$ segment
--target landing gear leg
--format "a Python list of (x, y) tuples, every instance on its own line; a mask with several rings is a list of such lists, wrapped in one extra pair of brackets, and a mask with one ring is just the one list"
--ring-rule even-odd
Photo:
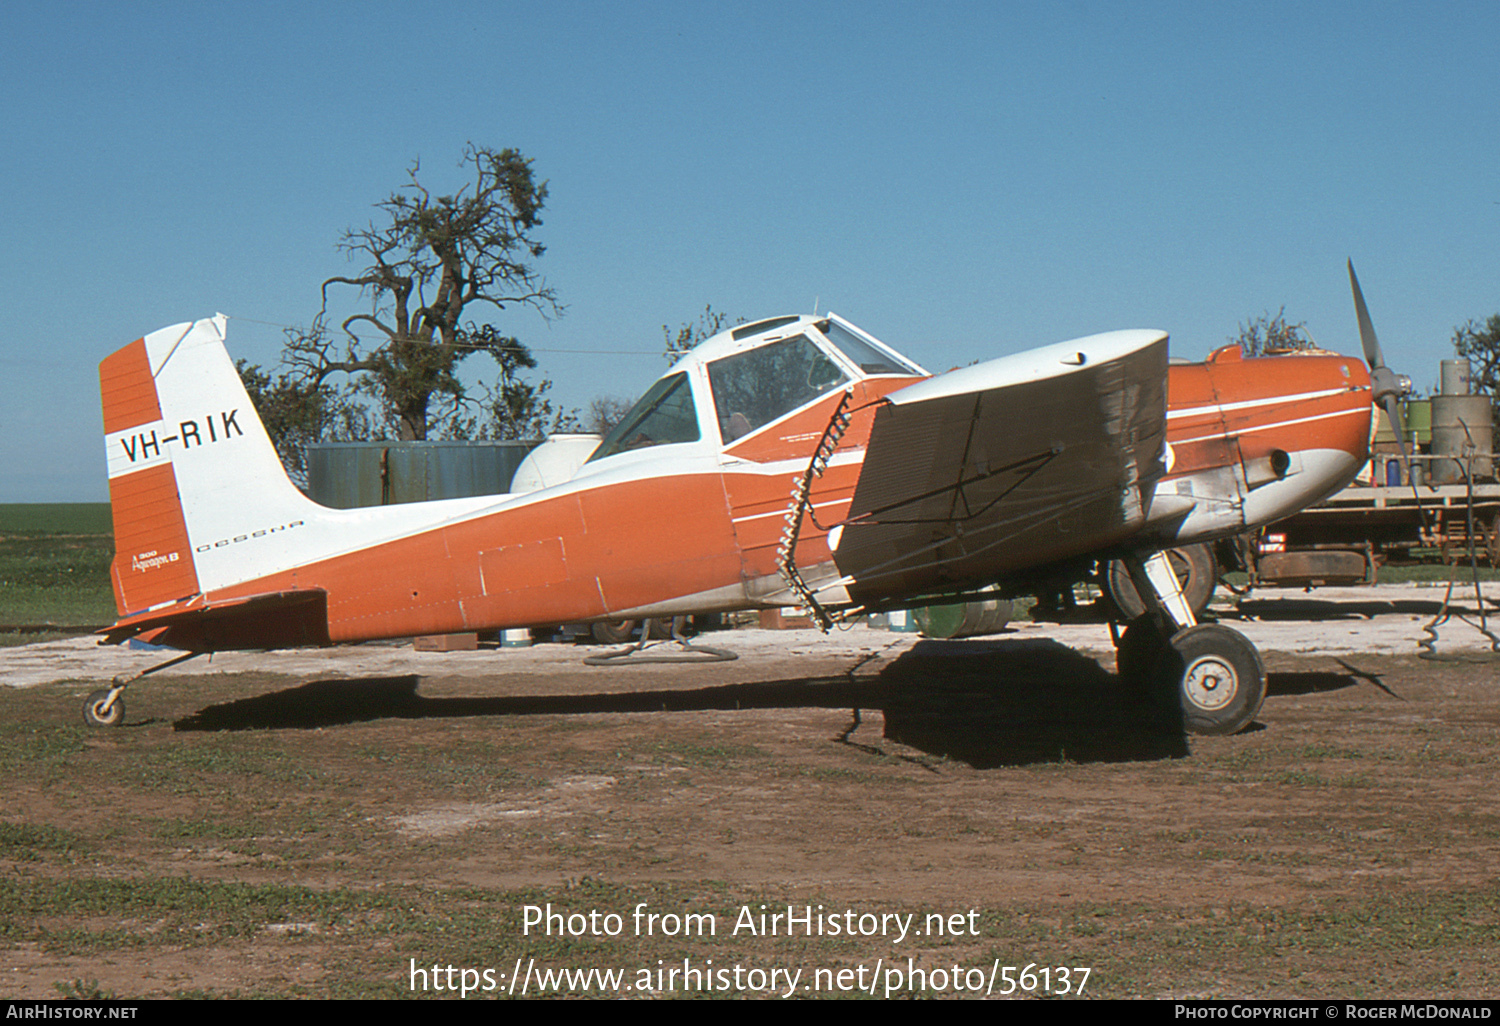
[(115, 727), (123, 724), (125, 709), (122, 694), (128, 685), (150, 674), (203, 654), (199, 652), (188, 652), (170, 660), (134, 674), (121, 674), (112, 679), (112, 687), (92, 692), (85, 701), (83, 708), (83, 717), (86, 724), (95, 727)]
[(1237, 733), (1255, 719), (1266, 694), (1266, 674), (1255, 646), (1239, 632), (1218, 624), (1197, 624), (1165, 554), (1159, 552), (1146, 561), (1131, 557), (1125, 561), (1139, 594), (1149, 597), (1147, 613), (1133, 621), (1121, 636), (1117, 651), (1117, 667), (1122, 679), (1144, 684), (1158, 693), (1172, 694), (1181, 710), (1184, 729), (1197, 734), (1220, 735)]

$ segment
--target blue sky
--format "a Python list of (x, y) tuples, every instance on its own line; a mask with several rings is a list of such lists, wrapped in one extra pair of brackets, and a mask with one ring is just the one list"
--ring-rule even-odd
[(707, 304), (738, 318), (832, 308), (935, 370), (1114, 327), (1165, 328), (1178, 355), (1201, 357), (1252, 317), (1282, 308), (1326, 347), (1359, 352), (1343, 260), (1353, 257), (1390, 364), (1430, 386), (1458, 323), (1500, 312), (1500, 4), (1484, 3), (548, 3), (9, 3), (0, 17), (0, 124), (13, 186), (1, 223), (5, 325), (0, 357), (0, 503), (106, 499), (96, 365), (106, 354), (157, 327), (226, 312), (231, 354), (274, 364), (284, 324), (308, 322), (323, 278), (356, 270), (335, 248), (343, 229), (364, 224), (417, 158), (434, 191), (456, 190), (464, 143), (521, 149), (550, 186), (539, 265), (567, 310), (553, 322), (521, 309), (491, 319), (532, 346), (567, 406), (603, 393), (634, 397), (662, 371), (661, 326), (692, 320)]

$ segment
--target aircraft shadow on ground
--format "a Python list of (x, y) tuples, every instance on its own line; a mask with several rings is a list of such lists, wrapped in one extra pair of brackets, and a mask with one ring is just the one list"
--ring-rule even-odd
[[(1237, 608), (1237, 614), (1224, 619), (1249, 619), (1273, 622), (1286, 621), (1318, 622), (1344, 620), (1369, 620), (1380, 615), (1403, 615), (1431, 617), (1439, 613), (1443, 604), (1441, 599), (1419, 599), (1352, 601), (1343, 600), (1335, 601), (1312, 598), (1279, 598), (1273, 599), (1242, 601)], [(1466, 605), (1460, 600), (1457, 605)]]
[[(935, 756), (955, 759), (979, 768), (1047, 762), (1112, 762), (1178, 758), (1190, 753), (1176, 705), (1128, 688), (1093, 659), (1048, 639), (1047, 640), (921, 641), (875, 676), (838, 675), (699, 687), (531, 696), (427, 697), (419, 694), (419, 675), (316, 681), (279, 691), (211, 706), (174, 723), (177, 730), (309, 729), (389, 719), (403, 719), (815, 708), (883, 712), (886, 738)], [(1270, 674), (1271, 694), (1302, 694), (1352, 685), (1356, 678), (1339, 674)], [(638, 674), (637, 668), (620, 667), (616, 674)]]
[(1358, 685), (1360, 679), (1353, 674), (1328, 672), (1272, 672), (1267, 674), (1268, 682), (1267, 692), (1269, 698), (1284, 697), (1331, 692)]

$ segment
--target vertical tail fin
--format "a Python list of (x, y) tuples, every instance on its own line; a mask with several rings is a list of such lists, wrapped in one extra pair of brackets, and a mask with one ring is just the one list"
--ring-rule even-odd
[(111, 577), (121, 617), (275, 570), (276, 557), (255, 541), (298, 527), (322, 510), (292, 486), (223, 346), (223, 316), (156, 331), (107, 357), (99, 367), (116, 554)]
[[(147, 459), (143, 442), (160, 451), (158, 426), (162, 419), (144, 338), (109, 356), (100, 366), (101, 391), (110, 476), (109, 486), (116, 550), (110, 571), (118, 614), (122, 616), (172, 599), (196, 594), (199, 587), (171, 463)], [(123, 462), (113, 458), (116, 447), (127, 455)]]

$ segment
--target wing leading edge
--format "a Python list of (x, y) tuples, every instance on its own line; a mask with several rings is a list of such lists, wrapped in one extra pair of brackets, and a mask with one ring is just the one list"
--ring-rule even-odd
[(910, 596), (976, 586), (1111, 546), (1143, 527), (1155, 481), (1161, 476), (1166, 424), (1167, 335), (1156, 331), (1119, 331), (1071, 341), (957, 370), (892, 393), (876, 416), (853, 501), (833, 556), (855, 602), (879, 606)]

